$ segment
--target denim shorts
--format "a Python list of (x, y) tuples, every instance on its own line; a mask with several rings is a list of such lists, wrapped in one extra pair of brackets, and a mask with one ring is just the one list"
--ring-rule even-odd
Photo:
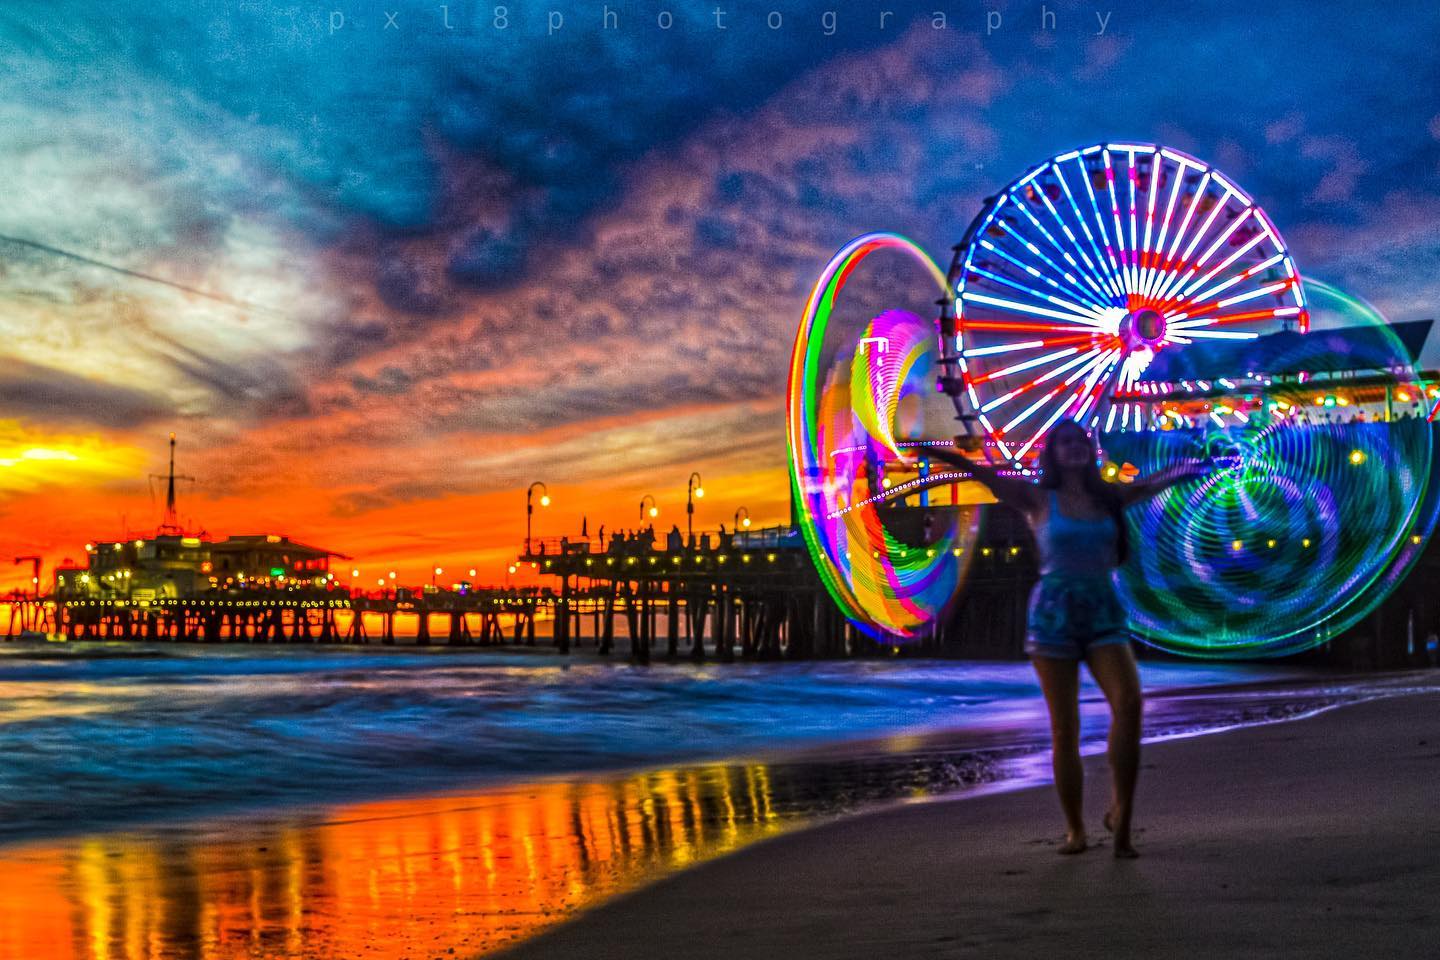
[(1035, 585), (1029, 601), (1025, 650), (1028, 655), (1071, 660), (1084, 660), (1090, 649), (1100, 646), (1126, 643), (1130, 641), (1125, 612), (1110, 576), (1047, 574)]

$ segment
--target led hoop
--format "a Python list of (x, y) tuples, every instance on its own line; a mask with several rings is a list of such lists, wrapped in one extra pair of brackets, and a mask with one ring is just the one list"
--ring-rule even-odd
[[(1343, 407), (1325, 407), (1325, 395), (1358, 381), (1319, 379), (1305, 371), (1362, 371), (1373, 395), (1384, 398), (1418, 380), (1404, 345), (1378, 314), (1325, 284), (1310, 282), (1317, 318), (1336, 313), (1346, 329), (1322, 328), (1264, 351), (1269, 370), (1242, 372), (1203, 388), (1223, 387), (1230, 395), (1210, 400), (1211, 414), (1171, 421), (1175, 429), (1109, 432), (1100, 437), (1106, 456), (1130, 476), (1166, 467), (1180, 458), (1221, 455), (1228, 465), (1201, 482), (1184, 484), (1128, 510), (1132, 542), (1145, 545), (1120, 572), (1117, 582), (1134, 630), (1152, 645), (1194, 657), (1246, 657), (1290, 655), (1331, 639), (1371, 612), (1405, 576), (1435, 525), (1440, 499), (1430, 477), (1436, 468), (1435, 427), (1419, 416), (1364, 422)], [(1198, 397), (1187, 404), (1195, 409), (1208, 401)]]
[(1035, 167), (992, 198), (957, 251), (949, 275), (958, 330), (954, 351), (966, 402), (1002, 461), (1032, 460), (1051, 425), (1067, 416), (1093, 427), (1119, 410), (1127, 420), (1140, 412), (1128, 395), (1155, 355), (1199, 340), (1248, 339), (1292, 324), (1303, 332), (1310, 322), (1298, 275), (1280, 234), (1260, 207), (1219, 171), (1184, 153), (1157, 145), (1105, 143), (1059, 155)]
[[(837, 314), (837, 300), (864, 260), (878, 251), (894, 251), (918, 263), (946, 295), (944, 274), (927, 255), (906, 238), (878, 232), (853, 239), (829, 262), (809, 297), (792, 353), (787, 412), (790, 478), (799, 525), (817, 571), (842, 613), (868, 634), (889, 641), (921, 637), (953, 597), (974, 551), (969, 549), (978, 533), (979, 508), (935, 508), (922, 534), (901, 538), (893, 527), (903, 512), (884, 506), (888, 501), (934, 482), (963, 479), (961, 474), (939, 472), (887, 489), (883, 480), (884, 464), (915, 459), (931, 441), (915, 439), (916, 424), (904, 422), (903, 401), (915, 391), (934, 391), (934, 369), (939, 347), (935, 321), (901, 310), (889, 310), (845, 330), (845, 318)], [(828, 334), (848, 349), (827, 366), (823, 357)]]

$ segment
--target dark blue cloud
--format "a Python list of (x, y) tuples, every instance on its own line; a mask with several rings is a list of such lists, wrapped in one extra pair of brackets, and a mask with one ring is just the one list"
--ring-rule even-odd
[[(625, 167), (652, 150), (678, 142), (715, 116), (743, 114), (825, 61), (892, 43), (909, 23), (929, 24), (932, 8), (947, 11), (947, 37), (984, 33), (984, 11), (941, 3), (893, 3), (894, 17), (882, 32), (878, 6), (846, 9), (825, 0), (782, 0), (763, 6), (674, 4), (672, 29), (660, 30), (653, 1), (512, 3), (506, 30), (495, 29), (494, 3), (452, 2), (447, 30), (431, 0), (396, 0), (394, 30), (379, 7), (347, 0), (305, 7), (159, 1), (137, 7), (95, 2), (9, 4), (0, 16), (0, 37), (15, 50), (75, 66), (75, 89), (140, 78), (171, 97), (176, 122), (208, 123), (220, 116), (244, 120), (249, 158), (305, 186), (341, 212), (364, 216), (388, 232), (454, 228), (444, 209), (449, 163), (481, 163), (506, 178), (504, 225), (461, 226), (449, 272), (461, 282), (488, 288), (521, 269), (533, 244), (556, 238), (584, 239), (577, 225), (620, 195)], [(929, 49), (934, 96), (883, 119), (934, 130), (919, 201), (998, 185), (1036, 160), (1074, 144), (1108, 138), (1178, 136), (1203, 155), (1232, 142), (1252, 160), (1238, 175), (1287, 215), (1318, 202), (1347, 217), (1391, 183), (1435, 185), (1436, 143), (1426, 130), (1440, 74), (1432, 40), (1440, 31), (1436, 6), (1282, 1), (1251, 7), (1215, 0), (1177, 8), (1130, 0), (1107, 3), (1105, 36), (1097, 38), (1096, 4), (1054, 0), (1055, 32), (1042, 31), (1039, 7), (999, 3), (1004, 25), (984, 41), (984, 51), (1007, 77), (1007, 89), (987, 104), (970, 102), (963, 57)], [(998, 131), (998, 148), (981, 171), (957, 171), (943, 116), (959, 107)], [(1363, 176), (1316, 199), (1313, 187), (1344, 161), (1333, 144), (1336, 137), (1353, 141), (1364, 160)], [(388, 303), (422, 313), (437, 310), (436, 296), (391, 270), (381, 278)], [(853, 149), (852, 168), (860, 176), (897, 166), (893, 143), (882, 140)], [(1299, 129), (1288, 141), (1267, 143), (1266, 127), (1287, 116), (1298, 117)], [(844, 92), (828, 102), (820, 90), (814, 109), (852, 114)], [(806, 204), (824, 205), (825, 185), (800, 180)], [(753, 193), (744, 183), (726, 181), (720, 199)], [(827, 36), (821, 19), (827, 9), (837, 12), (834, 36)], [(783, 15), (781, 30), (765, 25), (770, 9)], [(324, 219), (301, 227), (331, 231)], [(552, 32), (551, 9), (564, 18)], [(717, 5), (728, 29), (716, 29)]]

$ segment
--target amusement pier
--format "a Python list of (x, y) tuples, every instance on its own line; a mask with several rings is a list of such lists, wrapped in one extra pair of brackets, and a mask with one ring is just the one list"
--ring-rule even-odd
[[(164, 517), (152, 535), (86, 543), (84, 564), (62, 564), (43, 580), (40, 557), (14, 558), (32, 569), (32, 590), (9, 595), (5, 639), (49, 635), (75, 640), (484, 646), (548, 644), (561, 654), (583, 647), (645, 663), (653, 659), (795, 659), (894, 655), (1011, 658), (1021, 654), (1028, 589), (1037, 575), (1033, 542), (1022, 518), (997, 504), (968, 545), (967, 576), (958, 596), (931, 630), (903, 645), (856, 627), (834, 603), (794, 525), (756, 528), (737, 510), (734, 528), (657, 539), (653, 528), (621, 536), (527, 538), (514, 559), (548, 582), (542, 587), (484, 587), (469, 581), (404, 586), (390, 577), (373, 590), (346, 580), (345, 553), (269, 532), (216, 538), (182, 528), (176, 508), (175, 439), (172, 435)], [(1332, 343), (1333, 369), (1309, 372), (1302, 384), (1249, 370), (1239, 383), (1191, 356), (1192, 372), (1139, 385), (1149, 416), (1130, 433), (1185, 431), (1198, 428), (1222, 410), (1252, 409), (1292, 412), (1287, 428), (1339, 431), (1437, 430), (1426, 413), (1440, 395), (1435, 372), (1405, 383), (1385, 369), (1354, 369), (1367, 343)], [(1440, 629), (1440, 603), (1424, 587), (1440, 580), (1440, 552), (1417, 534), (1406, 576), (1365, 619), (1316, 647), (1308, 656), (1355, 667), (1401, 667), (1424, 661), (1426, 637)], [(900, 552), (929, 550), (926, 532), (936, 519), (964, 509), (951, 478), (949, 504), (931, 487), (902, 482), (881, 515)], [(1431, 321), (1393, 325), (1387, 339), (1407, 352), (1396, 369), (1414, 364), (1430, 334)], [(1254, 367), (1267, 357), (1267, 340), (1295, 336), (1283, 333), (1249, 344), (1242, 358), (1226, 343), (1216, 348), (1213, 362)], [(1375, 331), (1363, 328), (1327, 336), (1362, 342)], [(687, 512), (704, 491), (692, 477)], [(1435, 512), (1436, 491), (1431, 484), (1422, 514)], [(539, 483), (526, 490), (527, 515), (534, 512), (535, 494)], [(1304, 544), (1268, 544), (1269, 549), (1308, 549)], [(1307, 365), (1325, 366), (1312, 352)]]

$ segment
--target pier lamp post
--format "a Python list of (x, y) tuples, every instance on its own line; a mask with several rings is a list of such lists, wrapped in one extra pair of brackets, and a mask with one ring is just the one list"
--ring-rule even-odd
[(703, 482), (698, 472), (692, 472), (687, 481), (687, 547), (693, 539), (693, 527), (694, 499), (704, 497)]
[(646, 503), (649, 502), (648, 515), (651, 519), (658, 516), (658, 505), (654, 495), (647, 494), (642, 497), (640, 504), (640, 522), (642, 527), (644, 526), (647, 514), (647, 510)]
[(540, 500), (541, 506), (549, 506), (551, 501), (548, 495), (548, 489), (543, 482), (535, 481), (527, 489), (526, 498), (527, 502), (526, 535), (525, 547), (527, 556), (531, 555), (531, 519), (534, 511), (533, 500), (533, 493), (537, 487), (541, 489), (542, 493)]
[(432, 580), (432, 586), (438, 589), (437, 580), (438, 577), (443, 574), (443, 568), (437, 566), (433, 569)]
[(734, 518), (735, 531), (739, 531), (742, 526), (747, 530), (751, 525), (751, 519), (747, 508), (742, 506), (735, 511)]

